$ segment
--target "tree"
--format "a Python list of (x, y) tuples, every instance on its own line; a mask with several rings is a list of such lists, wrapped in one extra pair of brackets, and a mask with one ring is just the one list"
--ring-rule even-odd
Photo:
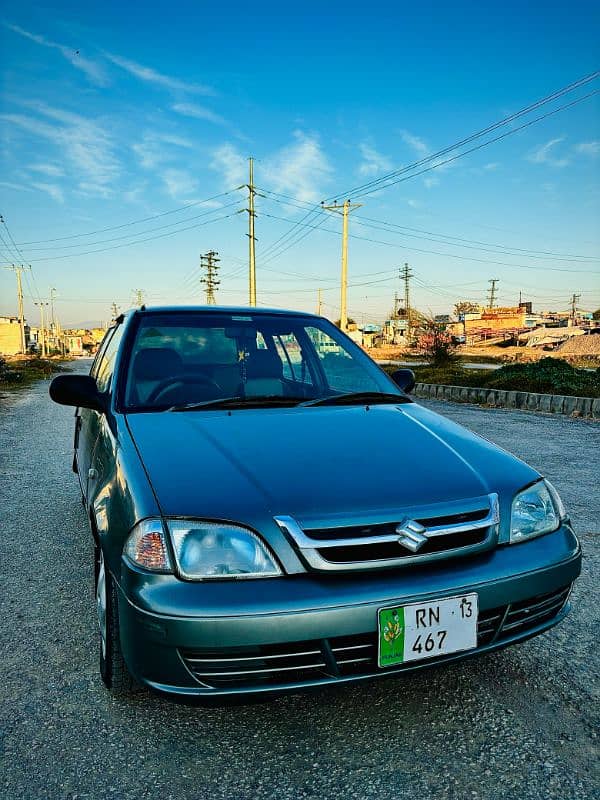
[(592, 314), (594, 320), (600, 320), (600, 307), (593, 312), (593, 316)]
[(454, 309), (454, 313), (458, 318), (461, 314), (470, 313), (477, 313), (479, 310), (479, 306), (475, 303), (468, 301), (460, 301), (455, 304)]
[(424, 331), (418, 339), (416, 344), (417, 350), (425, 356), (433, 366), (440, 367), (447, 366), (457, 361), (456, 346), (451, 335), (432, 319), (428, 319), (423, 324)]

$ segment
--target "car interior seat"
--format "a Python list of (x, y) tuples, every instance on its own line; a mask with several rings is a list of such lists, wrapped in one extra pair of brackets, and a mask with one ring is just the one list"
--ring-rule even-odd
[(130, 395), (127, 403), (138, 405), (146, 402), (152, 391), (165, 379), (179, 375), (183, 372), (183, 361), (175, 349), (166, 347), (150, 347), (138, 351), (135, 355), (131, 373), (133, 379), (130, 384)]
[(285, 392), (285, 386), (283, 380), (283, 365), (280, 358), (276, 353), (266, 349), (252, 351), (246, 361), (246, 380), (244, 387), (246, 396), (255, 396), (270, 395), (283, 396)]

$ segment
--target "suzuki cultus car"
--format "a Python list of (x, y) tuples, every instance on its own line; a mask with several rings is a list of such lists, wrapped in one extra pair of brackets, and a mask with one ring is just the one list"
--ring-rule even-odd
[(89, 375), (60, 375), (49, 389), (54, 401), (77, 407), (73, 467), (78, 476), (95, 546), (96, 603), (100, 635), (100, 673), (108, 689), (121, 694), (140, 684), (168, 695), (192, 698), (287, 691), (382, 677), (496, 650), (545, 631), (567, 615), (571, 586), (580, 573), (580, 548), (558, 493), (536, 470), (491, 443), (413, 401), (409, 396), (415, 377), (406, 369), (390, 377), (329, 321), (305, 313), (216, 307), (139, 309), (119, 318), (107, 333)]

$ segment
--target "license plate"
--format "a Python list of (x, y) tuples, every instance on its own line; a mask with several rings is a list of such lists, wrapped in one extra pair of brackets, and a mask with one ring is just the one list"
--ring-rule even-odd
[(411, 604), (403, 606), (378, 609), (378, 666), (385, 667), (415, 661), (475, 648), (477, 643), (478, 595), (473, 593), (453, 597)]

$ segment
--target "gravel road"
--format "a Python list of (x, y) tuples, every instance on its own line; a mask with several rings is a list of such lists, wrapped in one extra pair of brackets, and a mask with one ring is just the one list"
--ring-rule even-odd
[(584, 572), (573, 593), (574, 612), (563, 625), (527, 643), (459, 665), (393, 679), (230, 708), (206, 709), (175, 705), (144, 692), (127, 702), (112, 700), (97, 678), (97, 645), (91, 574), (91, 544), (74, 476), (70, 471), (73, 412), (50, 403), (45, 382), (0, 401), (0, 515), (2, 522), (0, 575), (2, 682), (0, 793), (7, 798), (156, 798), (177, 800), (287, 798), (467, 799), (592, 798), (599, 794), (598, 733), (599, 530), (598, 461), (600, 425), (581, 420), (429, 402), (431, 407), (476, 430), (535, 465), (555, 483), (571, 511), (585, 551)]

